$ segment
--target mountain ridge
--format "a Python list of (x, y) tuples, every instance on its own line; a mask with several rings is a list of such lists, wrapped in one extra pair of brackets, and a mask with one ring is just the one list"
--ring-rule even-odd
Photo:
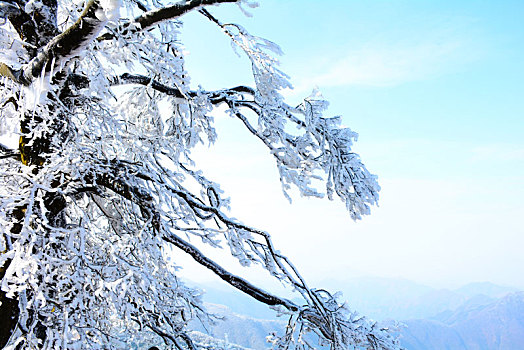
[[(367, 294), (367, 309), (378, 309), (387, 319), (396, 319), (407, 326), (401, 333), (401, 343), (408, 350), (471, 350), (511, 350), (524, 348), (524, 292), (515, 292), (516, 288), (501, 286), (486, 282), (473, 283), (453, 290), (437, 289), (404, 281), (372, 279), (362, 279), (358, 285), (362, 289), (359, 294), (366, 295), (366, 289), (375, 288), (374, 295)], [(208, 295), (215, 304), (225, 301), (231, 305), (215, 306), (214, 310), (226, 316), (226, 320), (212, 330), (213, 337), (222, 338), (227, 333), (227, 340), (247, 348), (262, 349), (271, 347), (264, 339), (270, 332), (285, 329), (285, 321), (275, 320), (275, 313), (261, 304), (253, 307), (253, 300), (238, 298), (235, 291), (225, 299), (226, 292), (214, 293), (213, 289), (207, 287)], [(390, 316), (403, 307), (408, 309), (403, 314), (410, 315), (422, 314), (422, 317), (395, 318)], [(367, 316), (366, 312), (358, 308), (358, 297), (357, 293), (350, 301), (350, 307)], [(240, 305), (245, 302), (251, 304), (251, 315), (237, 311), (247, 310), (246, 305)], [(391, 303), (387, 309), (380, 310), (381, 305), (387, 302)], [(401, 293), (406, 293), (406, 297), (394, 300)], [(265, 312), (259, 315), (256, 310), (265, 308)], [(394, 289), (397, 284), (401, 286), (400, 291)], [(381, 298), (381, 294), (389, 294), (386, 298)], [(429, 304), (434, 307), (425, 309)]]

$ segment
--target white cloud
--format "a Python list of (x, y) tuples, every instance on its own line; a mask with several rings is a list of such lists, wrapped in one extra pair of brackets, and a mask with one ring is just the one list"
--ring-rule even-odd
[(524, 147), (519, 144), (492, 144), (479, 147), (477, 147), (472, 150), (472, 160), (475, 161), (497, 160), (500, 161), (524, 161)]
[(391, 48), (370, 47), (349, 51), (343, 56), (328, 60), (316, 69), (316, 74), (310, 75), (297, 82), (295, 90), (297, 93), (311, 90), (314, 86), (327, 87), (335, 87), (353, 85), (382, 87), (383, 86), (393, 86), (412, 81), (422, 80), (439, 74), (446, 69), (450, 61), (457, 62), (453, 56), (457, 56), (460, 49), (460, 44), (451, 42), (445, 44), (425, 43), (409, 47)]
[(295, 91), (287, 94), (292, 95), (309, 91), (315, 86), (326, 87), (335, 87), (353, 85), (378, 87), (399, 85), (407, 82), (423, 80), (454, 71), (467, 64), (479, 59), (483, 54), (483, 44), (473, 39), (474, 26), (470, 21), (463, 18), (458, 18), (419, 26), (418, 31), (414, 31), (412, 26), (388, 33), (381, 33), (375, 37), (356, 39), (349, 34), (353, 41), (345, 43), (335, 43), (321, 53), (311, 55), (299, 66), (294, 64), (290, 72), (292, 76), (303, 78), (294, 82), (296, 86)]

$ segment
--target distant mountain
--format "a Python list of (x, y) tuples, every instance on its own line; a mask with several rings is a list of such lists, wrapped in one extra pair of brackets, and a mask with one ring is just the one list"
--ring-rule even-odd
[(478, 304), (482, 299), (484, 304), (488, 303), (495, 299), (516, 291), (516, 288), (500, 286), (487, 282), (472, 283), (454, 290), (433, 288), (406, 280), (400, 279), (366, 277), (349, 279), (344, 281), (332, 280), (325, 280), (320, 284), (326, 288), (333, 290), (340, 290), (352, 309), (357, 311), (361, 314), (377, 320), (398, 319), (420, 319), (431, 318), (436, 315), (448, 311), (452, 311), (472, 299), (476, 299)]
[(441, 321), (433, 320), (410, 320), (402, 322), (408, 326), (403, 330), (401, 342), (407, 350), (430, 350), (434, 349), (465, 350), (503, 350), (524, 349), (524, 292), (517, 292), (493, 301), (486, 305), (465, 304), (454, 312), (447, 315), (440, 315)]
[(281, 333), (285, 328), (286, 322), (277, 320), (267, 320), (257, 319), (235, 313), (227, 307), (222, 305), (206, 304), (208, 311), (223, 318), (223, 321), (217, 321), (215, 325), (210, 326), (206, 331), (200, 324), (195, 323), (191, 326), (202, 332), (208, 332), (210, 336), (219, 339), (248, 348), (257, 349), (265, 349), (270, 347), (265, 338), (272, 332)]
[(433, 320), (421, 319), (417, 320), (401, 321), (406, 326), (401, 332), (401, 345), (407, 350), (417, 350), (421, 349), (428, 350), (432, 349), (445, 350), (467, 350), (467, 349), (459, 333), (451, 327), (440, 322)]
[(340, 290), (352, 309), (375, 320), (423, 318), (427, 318), (446, 310), (453, 310), (465, 302), (468, 297), (457, 292), (444, 289), (436, 289), (406, 280), (401, 279), (373, 278), (366, 277), (350, 279), (343, 281), (325, 280), (320, 285), (333, 290)]
[(475, 283), (471, 283), (464, 286), (455, 290), (458, 293), (468, 297), (474, 297), (478, 295), (484, 295), (493, 298), (499, 298), (504, 296), (510, 293), (516, 292), (519, 290), (516, 288), (497, 285), (489, 282), (477, 282)]
[[(405, 320), (401, 322), (407, 326), (402, 332), (401, 342), (407, 350), (511, 350), (524, 349), (524, 292), (510, 293), (517, 289), (486, 283), (478, 283), (470, 284), (455, 290), (436, 289), (403, 280), (366, 278), (347, 281), (343, 284), (339, 282), (325, 283), (343, 286), (344, 299), (349, 300), (350, 307), (371, 318)], [(252, 349), (265, 349), (270, 347), (264, 339), (271, 331), (282, 331), (285, 327), (285, 322), (275, 319), (275, 313), (264, 306), (235, 291), (230, 292), (204, 287), (208, 292), (205, 300), (229, 306), (212, 306), (213, 312), (225, 316), (225, 320), (210, 328), (210, 333), (215, 337)]]
[(276, 314), (273, 310), (269, 309), (267, 305), (257, 301), (243, 293), (233, 288), (225, 289), (214, 284), (205, 284), (200, 286), (203, 290), (205, 292), (204, 297), (205, 302), (220, 305), (225, 305), (234, 313), (251, 317), (258, 319), (275, 319)]
[[(401, 322), (407, 326), (401, 332), (401, 344), (407, 350), (513, 350), (524, 349), (524, 292), (509, 294), (501, 299), (496, 299), (487, 305), (466, 304), (446, 316), (441, 314), (442, 320), (430, 319), (414, 319)], [(251, 349), (266, 349), (270, 347), (265, 339), (268, 334), (274, 331), (281, 332), (285, 326), (285, 321), (260, 320), (236, 314), (226, 307), (217, 305), (209, 305), (213, 312), (224, 317), (223, 321), (219, 322), (208, 330), (213, 337)]]
[[(487, 282), (472, 283), (454, 290), (442, 289), (437, 289), (402, 279), (395, 279), (367, 277), (363, 278), (355, 278), (342, 281), (338, 280), (324, 280), (318, 285), (332, 291), (341, 291), (343, 295), (342, 299), (346, 300), (351, 309), (377, 321), (392, 319), (400, 320), (405, 319), (421, 319), (432, 318), (442, 313), (448, 313), (469, 302), (477, 305), (490, 303), (495, 299), (516, 291), (516, 288), (500, 286)], [(226, 305), (235, 313), (249, 316), (258, 319), (274, 319), (276, 314), (265, 305), (256, 301), (242, 293), (231, 288), (226, 289), (213, 284), (205, 284), (200, 286), (205, 290), (204, 300), (209, 303)]]

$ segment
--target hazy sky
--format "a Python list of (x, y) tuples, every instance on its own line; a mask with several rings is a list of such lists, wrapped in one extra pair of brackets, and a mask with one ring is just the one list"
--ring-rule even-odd
[[(314, 280), (341, 275), (345, 277), (364, 275), (405, 278), (434, 286), (452, 287), (475, 281), (487, 281), (524, 288), (524, 227), (522, 223), (524, 212), (524, 3), (519, 1), (348, 1), (260, 0), (260, 7), (251, 11), (253, 18), (245, 18), (235, 5), (224, 5), (210, 10), (224, 22), (239, 22), (251, 33), (277, 42), (286, 54), (281, 58), (282, 69), (290, 75), (296, 90), (284, 93), (292, 103), (297, 103), (317, 86), (331, 103), (328, 115), (344, 115), (344, 124), (361, 134), (356, 149), (371, 172), (377, 174), (382, 187), (380, 205), (360, 222), (351, 221), (341, 202), (296, 198), (290, 206), (281, 194), (277, 171), (268, 151), (233, 119), (217, 118), (219, 141), (213, 150), (205, 150), (200, 157), (203, 169), (223, 187), (232, 199), (232, 215), (248, 223), (270, 231), (281, 251), (291, 257), (306, 276)], [(188, 49), (187, 67), (193, 83), (211, 89), (251, 83), (249, 61), (244, 57), (237, 57), (223, 34), (202, 16), (193, 13), (186, 17), (182, 38)]]

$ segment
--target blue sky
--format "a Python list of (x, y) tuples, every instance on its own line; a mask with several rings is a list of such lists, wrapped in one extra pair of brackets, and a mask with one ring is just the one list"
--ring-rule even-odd
[[(260, 8), (251, 10), (252, 18), (245, 17), (235, 6), (225, 5), (210, 10), (224, 22), (240, 23), (251, 33), (279, 43), (285, 53), (281, 60), (283, 70), (290, 75), (296, 90), (284, 92), (290, 102), (296, 103), (317, 85), (330, 104), (329, 114), (344, 116), (344, 123), (360, 134), (356, 149), (370, 170), (378, 175), (382, 188), (380, 206), (361, 222), (351, 222), (341, 203), (296, 198), (291, 207), (281, 195), (276, 171), (268, 152), (233, 120), (217, 118), (219, 141), (211, 153), (206, 150), (201, 157), (204, 170), (221, 183), (232, 198), (233, 215), (272, 232), (276, 243), (315, 281), (335, 275), (368, 275), (405, 278), (436, 286), (452, 287), (475, 281), (490, 281), (524, 288), (523, 265), (524, 229), (519, 220), (524, 213), (524, 136), (524, 1), (283, 1), (260, 1)], [(194, 84), (210, 89), (251, 83), (249, 60), (235, 55), (225, 36), (202, 16), (191, 14), (185, 20), (182, 39), (188, 50), (187, 68)]]

